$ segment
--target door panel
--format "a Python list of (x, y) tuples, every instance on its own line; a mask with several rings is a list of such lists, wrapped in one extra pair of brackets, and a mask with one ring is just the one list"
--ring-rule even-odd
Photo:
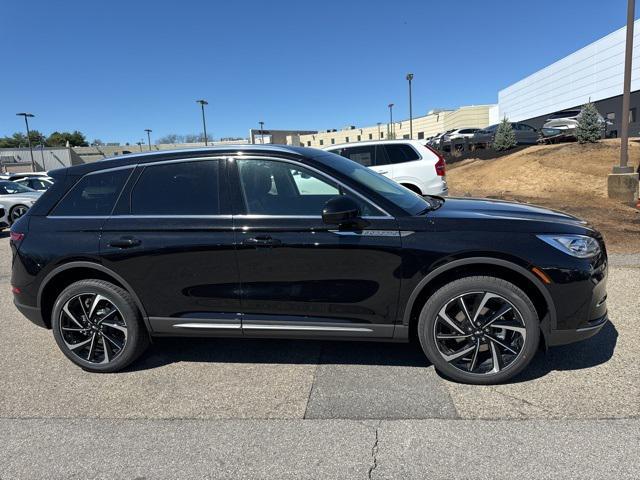
[(271, 322), (282, 324), (290, 322), (292, 328), (298, 324), (312, 325), (335, 322), (370, 325), (371, 331), (359, 332), (367, 336), (391, 336), (396, 315), (398, 293), (401, 272), (400, 237), (395, 220), (372, 220), (367, 228), (361, 231), (342, 231), (326, 228), (321, 219), (269, 218), (252, 218), (240, 216), (235, 217), (242, 296), (243, 328), (246, 333), (259, 334), (264, 331), (254, 326)]
[[(308, 204), (301, 190), (289, 198), (288, 183), (282, 175), (283, 170), (298, 172), (306, 178), (321, 179), (337, 192), (342, 188), (322, 176), (300, 165), (292, 167), (290, 163), (283, 169), (280, 161), (246, 159), (235, 162), (243, 181), (241, 186), (238, 174), (230, 175), (231, 182), (244, 194), (237, 196), (239, 215), (234, 215), (234, 222), (241, 287), (241, 309), (243, 313), (243, 331), (245, 335), (330, 336), (349, 336), (392, 337), (401, 275), (400, 236), (396, 220), (390, 217), (371, 217), (366, 219), (367, 225), (357, 230), (325, 225), (320, 216), (323, 202), (332, 196), (313, 195)], [(255, 196), (269, 197), (257, 201)], [(299, 184), (300, 179), (290, 179)]]

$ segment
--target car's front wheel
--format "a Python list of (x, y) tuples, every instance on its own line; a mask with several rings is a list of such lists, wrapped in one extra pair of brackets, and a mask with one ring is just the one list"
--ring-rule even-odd
[(417, 331), (423, 350), (438, 371), (456, 381), (473, 384), (496, 384), (510, 380), (529, 364), (536, 352), (539, 342), (539, 320), (535, 307), (527, 295), (515, 285), (502, 279), (485, 276), (473, 276), (454, 281), (442, 287), (429, 298), (420, 314)]
[(52, 328), (54, 337), (62, 352), (73, 362), (89, 372), (115, 372), (124, 368), (132, 362), (144, 351), (148, 344), (148, 334), (142, 322), (139, 311), (129, 293), (114, 284), (100, 280), (83, 280), (69, 285), (58, 297), (52, 310)]

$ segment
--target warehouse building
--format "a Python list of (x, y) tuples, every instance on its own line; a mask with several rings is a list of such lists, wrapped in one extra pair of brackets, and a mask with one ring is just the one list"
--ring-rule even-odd
[[(619, 130), (619, 123), (622, 113), (622, 99), (626, 26), (555, 62), (500, 91), (498, 95), (498, 112), (499, 118), (507, 117), (510, 121), (527, 123), (536, 128), (540, 128), (551, 114), (567, 110), (578, 109), (590, 100), (595, 104), (601, 115), (609, 120), (608, 131), (614, 137)], [(636, 20), (634, 26), (633, 64), (631, 83), (630, 126), (629, 134), (635, 136), (640, 135), (640, 124), (638, 117), (640, 105), (640, 20)]]
[[(459, 128), (482, 128), (498, 121), (496, 105), (475, 105), (461, 107), (454, 110), (431, 110), (427, 115), (413, 118), (413, 137), (420, 140), (429, 138), (447, 130)], [(330, 129), (308, 134), (290, 136), (287, 140), (287, 144), (311, 147), (322, 147), (336, 144), (393, 138), (400, 139), (408, 139), (410, 135), (410, 123), (408, 119), (391, 123), (380, 123), (373, 126), (359, 127), (351, 126), (341, 129)]]

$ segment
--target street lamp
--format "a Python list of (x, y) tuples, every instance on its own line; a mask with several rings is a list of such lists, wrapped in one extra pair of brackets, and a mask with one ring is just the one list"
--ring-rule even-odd
[(621, 141), (620, 160), (619, 165), (613, 166), (612, 173), (608, 175), (607, 184), (608, 194), (609, 198), (619, 200), (630, 205), (635, 205), (638, 199), (638, 173), (634, 173), (633, 167), (628, 165), (628, 134), (630, 106), (630, 97), (634, 27), (635, 0), (628, 0), (627, 9), (626, 43), (625, 48), (625, 60), (623, 84), (622, 114), (621, 117)]
[(206, 100), (202, 99), (198, 100), (196, 100), (196, 103), (200, 103), (202, 111), (202, 116), (203, 128), (204, 134), (205, 146), (208, 146), (207, 134), (206, 127), (205, 115), (204, 106), (209, 104)]
[(150, 133), (153, 131), (150, 129), (146, 129), (144, 130), (147, 134), (148, 140), (148, 148), (150, 152), (151, 150)]
[(630, 92), (632, 61), (633, 39), (635, 5), (635, 0), (628, 0), (627, 17), (626, 42), (625, 53), (625, 64), (623, 86), (622, 115), (621, 122), (621, 147), (620, 166), (613, 166), (613, 173), (633, 173), (633, 168), (628, 166), (628, 134), (629, 118)]
[(392, 137), (392, 139), (395, 138), (395, 134), (393, 122), (393, 115), (392, 111), (394, 104), (392, 103), (388, 104), (388, 105), (390, 116), (390, 135), (387, 135)]
[(410, 132), (410, 139), (413, 139), (412, 118), (412, 81), (414, 76), (411, 72), (406, 75), (407, 82), (408, 80), (409, 90), (409, 112)]
[(264, 123), (263, 121), (259, 121), (260, 128), (260, 132), (261, 144), (264, 144), (264, 138), (263, 131)]
[(36, 170), (35, 164), (32, 147), (31, 143), (29, 126), (28, 122), (28, 118), (33, 118), (34, 116), (33, 114), (24, 112), (20, 112), (22, 113), (16, 113), (17, 116), (22, 116), (24, 117), (27, 133), (28, 146), (29, 146), (31, 162), (32, 166), (32, 171), (35, 172)]

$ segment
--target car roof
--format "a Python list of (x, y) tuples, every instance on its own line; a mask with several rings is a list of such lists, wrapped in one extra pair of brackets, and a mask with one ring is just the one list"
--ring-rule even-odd
[(337, 148), (353, 147), (370, 145), (389, 144), (409, 144), (422, 146), (423, 144), (421, 140), (401, 139), (396, 139), (392, 140), (374, 140), (354, 142), (344, 143), (326, 146), (322, 150), (331, 150)]
[(323, 151), (311, 148), (282, 145), (231, 144), (233, 145), (179, 149), (134, 153), (111, 157), (92, 162), (56, 170), (49, 172), (49, 176), (54, 177), (61, 175), (83, 175), (90, 172), (140, 164), (176, 159), (198, 158), (210, 156), (251, 154), (256, 155), (265, 155), (302, 158), (315, 156)]

